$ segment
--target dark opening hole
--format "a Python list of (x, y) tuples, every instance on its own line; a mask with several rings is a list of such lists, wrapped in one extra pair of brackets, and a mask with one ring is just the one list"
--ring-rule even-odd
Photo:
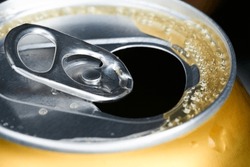
[(120, 58), (124, 63), (127, 67), (131, 74), (134, 80), (134, 87), (131, 93), (122, 99), (111, 103), (98, 103), (96, 104), (103, 112), (122, 117), (131, 118), (142, 118), (156, 116), (162, 114), (166, 112), (172, 108), (178, 103), (180, 99), (183, 94), (186, 82), (186, 77), (184, 68), (181, 62), (175, 57), (168, 52), (157, 49), (145, 47), (135, 47), (123, 49), (113, 53)]

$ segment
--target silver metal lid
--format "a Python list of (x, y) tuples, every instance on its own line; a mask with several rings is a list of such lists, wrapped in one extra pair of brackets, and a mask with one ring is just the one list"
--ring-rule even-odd
[[(180, 1), (168, 0), (163, 2), (159, 0), (155, 1), (144, 0), (138, 1), (126, 0), (117, 2), (112, 0), (102, 2), (97, 0), (61, 2), (47, 0), (33, 4), (26, 0), (19, 1), (11, 0), (0, 4), (0, 87), (0, 133), (4, 138), (27, 145), (52, 150), (72, 152), (109, 152), (130, 150), (154, 145), (172, 140), (191, 131), (208, 119), (219, 109), (230, 92), (235, 76), (236, 71), (234, 53), (229, 41), (221, 29), (206, 16), (190, 6)], [(27, 4), (27, 7), (18, 3)]]

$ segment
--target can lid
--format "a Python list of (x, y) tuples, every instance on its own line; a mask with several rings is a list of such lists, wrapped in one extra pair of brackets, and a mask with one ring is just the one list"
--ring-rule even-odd
[[(45, 0), (36, 5), (26, 0), (19, 1), (11, 0), (1, 4), (0, 33), (0, 88), (0, 134), (10, 140), (31, 146), (53, 150), (73, 152), (108, 152), (129, 150), (153, 145), (172, 140), (191, 131), (208, 119), (219, 109), (230, 92), (236, 74), (234, 53), (229, 41), (221, 29), (205, 15), (181, 1), (167, 0), (163, 2), (159, 0), (153, 1), (148, 0), (138, 1), (126, 0), (117, 2), (113, 0), (104, 1), (94, 0), (81, 2), (74, 0), (67, 2)], [(18, 5), (20, 3), (30, 4), (28, 6)]]

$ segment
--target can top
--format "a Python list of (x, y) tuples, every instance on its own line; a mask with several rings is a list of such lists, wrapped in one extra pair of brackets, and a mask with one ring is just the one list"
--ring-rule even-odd
[(0, 4), (0, 82), (1, 86), (0, 95), (0, 135), (15, 142), (46, 149), (71, 152), (108, 152), (129, 150), (153, 145), (173, 140), (191, 131), (208, 119), (217, 111), (226, 99), (230, 92), (236, 75), (236, 65), (233, 49), (227, 37), (217, 25), (205, 15), (182, 1), (168, 0), (164, 1), (156, 0), (124, 0), (119, 2), (112, 0), (105, 1), (95, 0), (61, 2), (45, 0), (34, 4), (27, 0), (11, 0)]

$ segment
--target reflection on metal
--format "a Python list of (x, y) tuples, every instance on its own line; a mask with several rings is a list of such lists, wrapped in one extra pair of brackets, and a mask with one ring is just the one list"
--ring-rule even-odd
[[(89, 101), (95, 101), (93, 102), (116, 100), (128, 94), (132, 90), (133, 84), (132, 78), (125, 66), (116, 56), (105, 50), (98, 47), (61, 33), (51, 29), (40, 26), (27, 24), (17, 27), (10, 31), (5, 40), (5, 49), (7, 57), (11, 66), (16, 72), (25, 77), (71, 95), (79, 97)], [(52, 61), (51, 66), (47, 69), (43, 70), (31, 69), (25, 64), (21, 53), (25, 50), (30, 50), (26, 59), (32, 59), (28, 62), (31, 64), (39, 65), (39, 60), (36, 55), (37, 50), (32, 46), (34, 42), (42, 43), (43, 41), (32, 39), (31, 48), (28, 46), (30, 45), (29, 40), (24, 41), (19, 48), (17, 47), (20, 41), (26, 36), (31, 34), (40, 35), (50, 40), (55, 46), (55, 54), (51, 53)], [(42, 54), (43, 56), (47, 54)]]

